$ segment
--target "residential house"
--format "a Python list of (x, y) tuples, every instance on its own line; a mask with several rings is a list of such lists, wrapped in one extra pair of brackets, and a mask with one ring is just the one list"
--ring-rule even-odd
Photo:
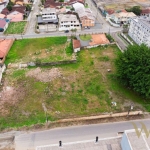
[(73, 39), (72, 43), (73, 41), (73, 49), (75, 53), (79, 51), (80, 51), (81, 43), (80, 45), (80, 40)]
[(7, 15), (7, 19), (9, 19), (11, 23), (12, 22), (19, 22), (23, 20), (23, 14), (17, 11), (12, 11), (14, 12), (9, 13), (9, 15)]
[(14, 5), (12, 8), (11, 12), (16, 11), (21, 12), (19, 13), (25, 14), (26, 10), (26, 6), (24, 6)]
[(63, 6), (70, 6), (75, 3), (78, 2), (84, 4), (84, 0), (68, 0), (64, 2), (60, 2), (53, 0), (46, 0), (44, 6), (46, 8), (51, 7), (49, 8), (54, 8), (58, 9), (62, 7)]
[(4, 62), (8, 52), (9, 52), (10, 49), (13, 44), (14, 40), (12, 39), (0, 39), (0, 66), (2, 66)]
[(134, 17), (136, 17), (136, 15), (132, 12), (118, 12), (120, 13), (115, 13), (109, 16), (106, 16), (110, 18), (110, 20), (117, 24), (126, 24), (130, 23), (130, 19)]
[(136, 18), (132, 18), (131, 21), (128, 34), (129, 34), (130, 37), (139, 45), (141, 45), (143, 43), (150, 47), (150, 19)]
[(59, 22), (59, 31), (62, 31), (74, 29), (80, 30), (81, 28), (81, 26), (79, 20), (78, 20), (76, 15), (70, 14), (64, 14), (66, 15), (61, 14), (59, 16), (58, 14)]
[(6, 8), (4, 8), (1, 13), (1, 14), (8, 15), (9, 14), (9, 10)]
[(58, 24), (58, 21), (56, 13), (56, 9), (54, 8), (44, 8), (41, 12), (39, 17), (38, 15), (38, 24), (48, 23), (57, 24)]
[(141, 16), (148, 17), (150, 18), (150, 7), (147, 8), (143, 9), (142, 8), (141, 15)]
[(2, 11), (7, 5), (7, 3), (5, 2), (0, 2), (0, 12), (2, 12)]
[(5, 19), (0, 19), (0, 32), (3, 32), (7, 29), (8, 25), (9, 22)]
[(90, 41), (88, 46), (86, 47), (89, 48), (96, 47), (100, 45), (106, 45), (110, 43), (105, 34), (92, 34), (91, 37), (91, 41)]
[(94, 13), (89, 9), (91, 8), (85, 8), (83, 12), (82, 9), (79, 9), (76, 11), (79, 17), (83, 28), (88, 27), (93, 27), (95, 24), (96, 17)]

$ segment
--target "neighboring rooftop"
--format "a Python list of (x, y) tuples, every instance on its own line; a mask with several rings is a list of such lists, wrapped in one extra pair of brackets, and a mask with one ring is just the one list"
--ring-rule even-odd
[(89, 44), (90, 46), (104, 44), (109, 44), (110, 43), (108, 39), (106, 38), (105, 34), (95, 34), (91, 35), (92, 38), (90, 43)]
[(76, 15), (70, 14), (66, 14), (64, 15), (60, 15), (58, 16), (59, 18), (60, 23), (62, 21), (77, 21), (77, 19)]
[(143, 9), (142, 8), (141, 14), (150, 14), (150, 7), (147, 8)]
[(42, 14), (47, 13), (56, 13), (56, 9), (54, 8), (45, 8), (42, 10)]
[(83, 17), (84, 19), (86, 17), (87, 18), (95, 21), (95, 17), (96, 18), (94, 13), (89, 9), (91, 8), (85, 8), (85, 11), (79, 10), (75, 11), (78, 13), (80, 19), (81, 18)]
[(14, 41), (15, 40), (9, 39), (0, 39), (0, 58), (4, 58), (7, 54), (11, 47)]
[(79, 48), (81, 47), (80, 40), (77, 40), (73, 39), (73, 47), (74, 49)]
[(4, 28), (6, 24), (6, 20), (4, 19), (0, 19), (0, 28)]
[(136, 17), (136, 15), (132, 12), (121, 12), (112, 14), (113, 15), (119, 18), (125, 17), (124, 18)]

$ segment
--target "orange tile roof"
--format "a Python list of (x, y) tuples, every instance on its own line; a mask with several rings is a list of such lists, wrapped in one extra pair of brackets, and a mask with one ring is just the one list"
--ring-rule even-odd
[(73, 39), (73, 47), (74, 49), (82, 47), (81, 46), (80, 41), (78, 40)]
[(14, 41), (13, 39), (0, 39), (0, 58), (2, 58), (6, 56), (12, 45)]
[(88, 44), (91, 46), (103, 44), (109, 44), (110, 43), (108, 39), (106, 38), (105, 34), (95, 34), (91, 35), (92, 39), (91, 40), (93, 41)]

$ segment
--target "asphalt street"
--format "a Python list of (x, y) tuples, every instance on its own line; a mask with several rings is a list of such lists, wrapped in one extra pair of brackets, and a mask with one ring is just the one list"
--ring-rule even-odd
[(122, 132), (125, 130), (133, 129), (131, 122), (135, 122), (139, 128), (140, 126), (141, 128), (140, 122), (144, 122), (148, 129), (150, 129), (150, 119), (145, 119), (143, 120), (130, 121), (122, 122), (107, 123), (91, 125), (77, 126), (68, 127), (51, 129), (52, 130), (48, 130), (37, 132), (32, 132), (19, 135), (15, 137), (15, 140), (16, 150), (27, 150), (31, 149), (36, 148), (36, 146), (48, 145), (53, 144), (57, 144), (60, 140), (64, 143), (80, 141), (91, 140), (95, 139), (96, 136), (99, 136), (99, 138), (116, 137), (118, 132)]

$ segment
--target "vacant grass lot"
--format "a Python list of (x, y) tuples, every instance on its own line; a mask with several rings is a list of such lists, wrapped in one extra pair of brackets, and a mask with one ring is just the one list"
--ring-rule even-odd
[(91, 39), (91, 35), (90, 34), (86, 34), (84, 35), (80, 35), (80, 39), (84, 41), (87, 41)]
[(11, 63), (27, 62), (36, 61), (37, 59), (42, 61), (43, 62), (47, 62), (65, 60), (69, 60), (71, 59), (71, 55), (73, 51), (72, 45), (70, 45), (70, 42), (67, 42), (67, 38), (65, 37), (51, 37), (47, 38), (30, 39), (26, 39), (15, 41), (7, 56), (6, 64)]
[[(115, 71), (114, 64), (114, 60), (119, 49), (115, 46), (99, 47), (90, 49), (82, 50), (78, 55), (78, 63), (74, 64), (64, 65), (46, 68), (41, 68), (41, 73), (35, 74), (35, 70), (40, 70), (37, 68), (22, 69), (14, 70), (8, 69), (4, 75), (3, 88), (3, 92), (7, 92), (3, 98), (7, 101), (4, 105), (0, 104), (0, 128), (3, 129), (7, 127), (17, 127), (25, 125), (29, 125), (37, 123), (45, 122), (45, 114), (44, 110), (47, 109), (48, 120), (52, 121), (57, 119), (100, 114), (106, 112), (114, 112), (127, 111), (130, 107), (131, 103), (134, 103), (134, 109), (144, 109), (139, 103), (144, 104), (143, 99), (129, 90), (120, 85), (114, 77), (113, 74)], [(50, 72), (47, 74), (51, 74), (50, 78), (42, 75), (47, 72)], [(117, 106), (111, 106), (112, 101), (117, 102)], [(57, 76), (56, 73), (59, 69), (61, 76)], [(107, 69), (111, 69), (111, 72), (108, 72)], [(46, 77), (48, 82), (42, 82), (46, 80)], [(55, 70), (54, 74), (51, 70)], [(52, 77), (55, 75), (55, 78)]]
[(5, 32), (5, 34), (20, 34), (24, 32), (25, 27), (27, 23), (28, 22), (23, 21), (21, 22), (11, 22)]

